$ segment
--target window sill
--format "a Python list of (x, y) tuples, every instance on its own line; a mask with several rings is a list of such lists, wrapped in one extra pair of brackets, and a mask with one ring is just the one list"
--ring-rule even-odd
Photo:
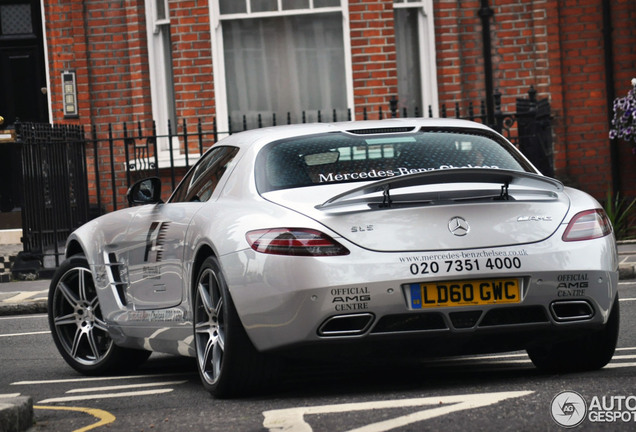
[(156, 169), (156, 163), (158, 163), (158, 169), (172, 168), (191, 167), (197, 162), (201, 155), (197, 153), (189, 153), (186, 161), (186, 155), (179, 152), (173, 152), (172, 159), (170, 156), (170, 152), (164, 151), (159, 153), (158, 158), (146, 158), (134, 159), (127, 163), (127, 166), (130, 171), (139, 171), (152, 170)]

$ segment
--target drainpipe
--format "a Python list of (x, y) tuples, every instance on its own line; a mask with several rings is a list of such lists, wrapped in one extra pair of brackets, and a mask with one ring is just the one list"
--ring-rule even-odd
[[(603, 0), (602, 4), (603, 22), (603, 30), (606, 89), (608, 114), (608, 126), (613, 116), (613, 103), (616, 91), (614, 80), (614, 64), (613, 43), (612, 34), (613, 30), (611, 20), (611, 8), (609, 0)], [(609, 139), (610, 147), (610, 155), (611, 177), (613, 196), (617, 195), (621, 188), (620, 181), (620, 168), (618, 162), (619, 158), (618, 153), (618, 144), (617, 139)]]
[(481, 6), (478, 12), (482, 25), (482, 44), (484, 64), (485, 81), (486, 101), (487, 124), (492, 127), (494, 126), (494, 102), (492, 60), (490, 25), (490, 18), (494, 15), (494, 11), (488, 6), (488, 0), (481, 0)]

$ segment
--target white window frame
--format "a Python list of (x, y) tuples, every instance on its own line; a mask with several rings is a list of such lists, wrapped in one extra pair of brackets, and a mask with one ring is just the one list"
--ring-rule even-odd
[[(168, 121), (170, 117), (170, 104), (174, 104), (174, 92), (172, 101), (165, 90), (169, 81), (166, 71), (166, 62), (171, 60), (165, 56), (166, 50), (172, 48), (164, 46), (164, 40), (161, 36), (162, 27), (169, 32), (170, 19), (169, 0), (145, 0), (146, 22), (150, 83), (152, 115), (156, 125), (156, 132), (158, 136), (165, 136), (157, 139), (157, 155), (159, 162), (159, 167), (162, 168), (170, 165), (170, 155), (168, 135)], [(171, 131), (173, 135), (172, 144), (173, 144), (172, 155), (175, 166), (185, 165), (185, 156), (181, 152), (179, 140), (177, 136), (177, 119), (171, 122)], [(166, 18), (157, 18), (156, 1), (163, 1)], [(173, 65), (167, 65), (172, 69)]]
[[(340, 0), (341, 4), (339, 7), (328, 7), (314, 8), (313, 0), (309, 0), (310, 8), (300, 9), (282, 10), (282, 0), (278, 0), (278, 11), (256, 12), (250, 12), (250, 2), (247, 0), (246, 13), (225, 14), (221, 16), (220, 11), (219, 0), (210, 0), (209, 3), (211, 22), (210, 30), (211, 34), (212, 58), (214, 79), (213, 78), (216, 111), (217, 127), (219, 131), (224, 132), (229, 130), (228, 118), (229, 114), (226, 88), (224, 54), (224, 47), (222, 29), (222, 22), (231, 20), (242, 19), (276, 17), (303, 15), (312, 15), (324, 13), (341, 13), (342, 17), (344, 59), (345, 65), (346, 102), (354, 117), (354, 103), (353, 80), (348, 0)], [(225, 135), (221, 132), (220, 136)]]
[(407, 2), (393, 3), (394, 9), (407, 8), (419, 8), (418, 21), (418, 27), (420, 70), (420, 75), (422, 94), (421, 96), (423, 107), (421, 107), (421, 117), (428, 117), (428, 107), (430, 106), (434, 117), (439, 117), (439, 111), (437, 73), (435, 42), (435, 34), (433, 8), (433, 0), (424, 0), (416, 2), (410, 1)]
[(48, 109), (49, 120), (53, 123), (54, 119), (53, 107), (51, 93), (50, 89), (51, 75), (49, 59), (49, 47), (47, 35), (47, 23), (45, 11), (45, 7), (44, 0), (40, 0), (41, 28), (42, 33), (43, 37), (43, 45), (44, 59), (46, 82), (46, 88), (41, 89), (43, 90), (46, 89), (46, 94)]

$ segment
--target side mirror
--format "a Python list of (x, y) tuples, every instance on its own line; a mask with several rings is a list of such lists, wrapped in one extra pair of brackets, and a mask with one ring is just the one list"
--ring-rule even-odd
[(153, 204), (162, 203), (161, 194), (161, 180), (157, 177), (151, 177), (136, 182), (130, 187), (127, 193), (128, 202), (131, 206), (136, 205)]

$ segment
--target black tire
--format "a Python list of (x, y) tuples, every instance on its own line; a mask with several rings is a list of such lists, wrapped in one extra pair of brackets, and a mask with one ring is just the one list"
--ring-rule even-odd
[(613, 304), (609, 319), (603, 329), (586, 334), (572, 339), (561, 341), (545, 346), (534, 347), (527, 349), (527, 353), (535, 366), (542, 371), (562, 373), (586, 371), (601, 369), (609, 363), (615, 351), (619, 332), (620, 316), (618, 294)]
[(193, 322), (196, 358), (198, 371), (204, 387), (215, 397), (222, 398), (242, 396), (263, 390), (275, 376), (275, 366), (269, 357), (258, 352), (249, 339), (241, 323), (231, 298), (218, 261), (215, 257), (208, 257), (203, 263), (199, 271), (193, 294)]
[(86, 259), (79, 254), (64, 261), (55, 274), (50, 284), (48, 300), (48, 320), (53, 339), (58, 350), (66, 362), (74, 369), (83, 374), (90, 375), (100, 375), (126, 368), (131, 369), (143, 363), (150, 355), (149, 351), (124, 348), (115, 345), (109, 334), (107, 325), (103, 318), (93, 278)]

